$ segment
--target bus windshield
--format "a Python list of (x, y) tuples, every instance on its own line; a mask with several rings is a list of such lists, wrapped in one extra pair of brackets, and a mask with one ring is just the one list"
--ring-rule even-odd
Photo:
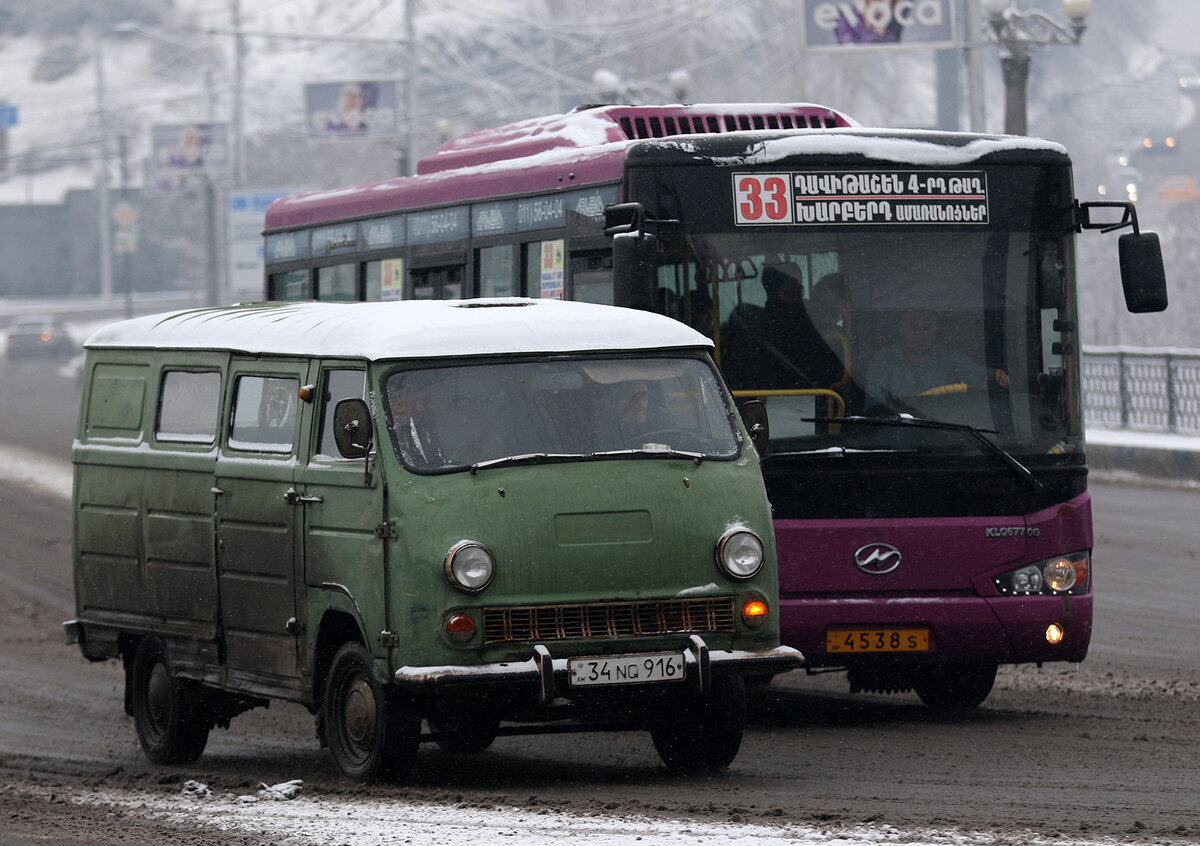
[(741, 448), (726, 395), (710, 363), (700, 358), (675, 357), (563, 358), (394, 370), (384, 379), (383, 393), (392, 444), (399, 458), (409, 469), (422, 474), (482, 469), (503, 464), (587, 460), (617, 457), (673, 457), (731, 459)]
[[(1069, 401), (1071, 365), (1063, 360), (1076, 352), (1061, 337), (1074, 322), (1073, 305), (1063, 281), (1070, 243), (1065, 233), (985, 230), (923, 231), (832, 232), (775, 229), (687, 234), (668, 239), (668, 263), (660, 268), (659, 285), (677, 292), (679, 318), (704, 327), (717, 343), (722, 371), (738, 399), (761, 395), (768, 407), (772, 453), (834, 449), (979, 452), (973, 439), (955, 435), (955, 428), (885, 426), (884, 418), (935, 420), (985, 431), (1007, 451), (1028, 454), (1073, 450), (1081, 432), (1076, 403)], [(857, 416), (880, 418), (871, 425), (854, 425), (838, 419)], [(712, 283), (674, 289), (674, 283), (697, 278)]]

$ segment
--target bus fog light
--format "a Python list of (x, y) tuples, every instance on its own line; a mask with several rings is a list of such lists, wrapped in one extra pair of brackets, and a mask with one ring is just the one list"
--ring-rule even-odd
[(480, 543), (467, 540), (463, 540), (453, 546), (446, 555), (444, 567), (447, 579), (456, 587), (467, 592), (478, 592), (487, 587), (494, 575), (495, 563), (491, 553)]
[(476, 630), (475, 620), (469, 615), (460, 613), (452, 616), (447, 620), (446, 629), (449, 638), (458, 643), (465, 643), (472, 639)]
[(756, 628), (762, 625), (766, 620), (769, 614), (769, 610), (767, 605), (764, 601), (757, 599), (752, 599), (745, 602), (742, 609), (742, 618), (744, 623), (749, 626)]
[(717, 561), (722, 570), (734, 578), (747, 579), (755, 575), (763, 565), (764, 557), (764, 548), (761, 539), (751, 531), (744, 529), (732, 529), (722, 536), (717, 545)]
[(1061, 643), (1065, 636), (1065, 629), (1060, 624), (1052, 623), (1047, 628), (1045, 634), (1046, 640), (1049, 644), (1054, 645)]

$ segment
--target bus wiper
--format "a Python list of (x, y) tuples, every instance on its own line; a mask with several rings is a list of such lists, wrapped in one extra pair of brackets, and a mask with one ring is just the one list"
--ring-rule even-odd
[(572, 453), (555, 453), (537, 452), (496, 458), (473, 463), (468, 470), (473, 476), (480, 470), (505, 465), (529, 463), (536, 464), (544, 462), (549, 462), (584, 459), (590, 457), (586, 454)]
[(965, 424), (919, 418), (906, 414), (890, 417), (870, 417), (857, 415), (838, 417), (825, 417), (803, 418), (807, 421), (830, 423), (843, 423), (884, 426), (908, 426), (958, 432), (968, 436), (988, 452), (998, 458), (1033, 489), (1035, 493), (1042, 490), (1042, 484), (1027, 467), (1006, 450), (987, 437), (988, 434), (997, 434), (996, 430), (986, 430)]

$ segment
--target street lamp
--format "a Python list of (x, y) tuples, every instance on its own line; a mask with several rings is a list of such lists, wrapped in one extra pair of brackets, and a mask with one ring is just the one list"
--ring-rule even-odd
[(603, 102), (615, 104), (622, 103), (630, 105), (641, 104), (651, 100), (685, 102), (692, 83), (691, 74), (684, 68), (674, 70), (667, 75), (667, 87), (654, 83), (626, 84), (619, 76), (610, 70), (603, 68), (593, 72), (592, 81)]
[(1078, 45), (1086, 28), (1085, 20), (1091, 9), (1091, 0), (1062, 0), (1062, 9), (1070, 23), (1063, 23), (1036, 9), (1022, 9), (1017, 6), (1018, 0), (980, 0), (982, 10), (989, 20), (983, 34), (983, 41), (999, 45), (1006, 96), (1005, 103), (1005, 133), (1024, 136), (1027, 132), (1027, 87), (1032, 49), (1053, 44)]

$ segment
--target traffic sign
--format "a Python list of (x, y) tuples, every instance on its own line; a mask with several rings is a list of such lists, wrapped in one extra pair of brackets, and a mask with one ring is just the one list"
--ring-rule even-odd
[(0, 104), (0, 127), (13, 127), (18, 125), (19, 121), (19, 111), (18, 106), (7, 104)]

